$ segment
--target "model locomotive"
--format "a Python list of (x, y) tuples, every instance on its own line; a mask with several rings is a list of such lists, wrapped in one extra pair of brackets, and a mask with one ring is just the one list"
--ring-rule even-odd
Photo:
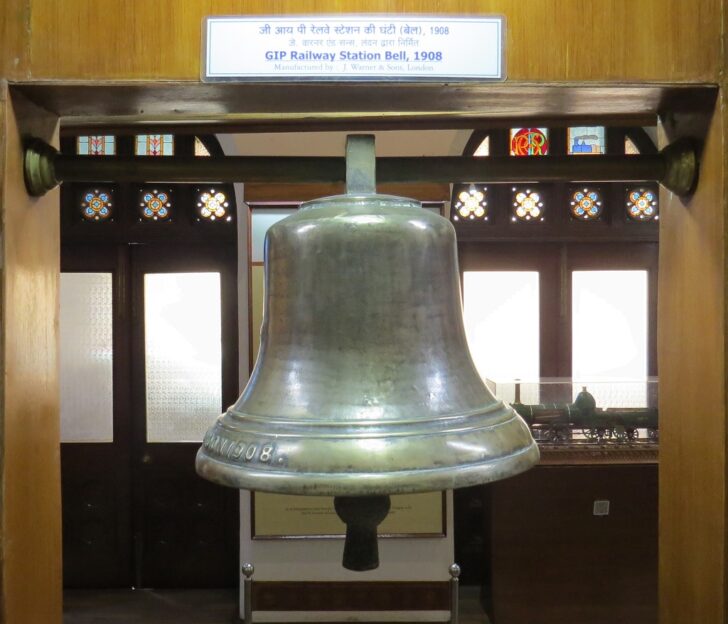
[(645, 441), (657, 442), (658, 436), (658, 408), (618, 408), (602, 409), (597, 407), (594, 397), (584, 387), (573, 403), (528, 405), (516, 402), (511, 405), (524, 419), (530, 427), (536, 440), (556, 443), (569, 443), (575, 437), (582, 437), (585, 441), (600, 442), (614, 441), (621, 442), (641, 441), (641, 430)]

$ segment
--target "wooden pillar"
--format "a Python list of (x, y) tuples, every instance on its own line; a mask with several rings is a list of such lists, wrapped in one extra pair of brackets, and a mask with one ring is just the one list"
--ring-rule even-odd
[(726, 157), (725, 153), (726, 121), (724, 94), (721, 90), (714, 112), (668, 118), (662, 127), (663, 140), (671, 140), (680, 136), (706, 136), (697, 191), (689, 201), (684, 201), (666, 192), (661, 193), (661, 215), (658, 320), (658, 354), (660, 381), (660, 477), (659, 500), (660, 624), (724, 624), (726, 620), (726, 431), (726, 315), (728, 308), (726, 281)]
[(0, 621), (6, 624), (60, 624), (62, 613), (61, 580), (61, 527), (58, 358), (59, 205), (58, 190), (33, 200), (26, 194), (23, 181), (21, 136), (29, 132), (57, 144), (57, 118), (17, 97), (10, 97), (7, 83), (0, 81), (0, 455)]

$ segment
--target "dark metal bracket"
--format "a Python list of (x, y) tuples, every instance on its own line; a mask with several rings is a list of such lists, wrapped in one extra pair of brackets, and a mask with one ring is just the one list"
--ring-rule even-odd
[[(551, 156), (524, 158), (502, 157), (383, 157), (376, 160), (376, 178), (378, 183), (523, 182), (549, 181), (600, 182), (622, 181), (629, 182), (655, 181), (680, 196), (691, 195), (697, 183), (699, 167), (697, 143), (689, 139), (681, 139), (669, 145), (655, 155), (577, 156)], [(346, 182), (346, 164), (344, 157), (261, 157), (231, 156), (196, 158), (192, 157), (93, 157), (62, 154), (40, 139), (28, 139), (25, 144), (24, 173), (27, 190), (31, 196), (41, 196), (63, 182), (172, 182), (321, 183)]]

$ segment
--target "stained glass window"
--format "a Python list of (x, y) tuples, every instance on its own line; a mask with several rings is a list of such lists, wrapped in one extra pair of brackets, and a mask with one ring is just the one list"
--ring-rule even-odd
[(209, 151), (202, 141), (197, 137), (195, 137), (195, 141), (194, 146), (195, 156), (209, 157), (211, 155)]
[(521, 188), (517, 187), (512, 187), (512, 221), (520, 221), (524, 222), (535, 221), (543, 221), (544, 204), (542, 194), (537, 190), (526, 187)]
[(170, 134), (151, 134), (147, 135), (136, 135), (135, 154), (139, 156), (170, 156), (174, 154), (174, 136)]
[(473, 155), (478, 157), (489, 156), (489, 136), (486, 136), (481, 142), (476, 149), (473, 154)]
[(107, 156), (116, 154), (115, 136), (109, 135), (91, 135), (87, 136), (77, 136), (77, 154), (91, 156)]
[(640, 187), (627, 190), (626, 206), (628, 215), (632, 220), (639, 221), (647, 221), (659, 219), (659, 213), (658, 196), (656, 190), (649, 188)]
[(580, 220), (589, 221), (599, 219), (603, 213), (602, 202), (602, 196), (599, 190), (590, 187), (570, 188), (570, 211), (573, 218)]
[(93, 222), (106, 221), (112, 216), (113, 212), (112, 190), (107, 187), (92, 187), (81, 192), (80, 201), (80, 208), (82, 219)]
[(510, 154), (513, 156), (523, 156), (546, 155), (549, 153), (548, 128), (512, 128), (510, 132)]
[(151, 221), (165, 220), (169, 218), (171, 214), (172, 205), (171, 198), (171, 191), (169, 190), (150, 187), (141, 189), (139, 193), (139, 201), (140, 213), (143, 219)]
[(198, 215), (203, 219), (209, 221), (223, 220), (230, 221), (231, 217), (229, 213), (229, 201), (226, 193), (220, 189), (212, 187), (213, 188), (204, 189), (197, 193), (196, 202)]
[(471, 184), (458, 184), (453, 186), (453, 205), (452, 220), (456, 222), (462, 220), (477, 220), (488, 221), (487, 192), (487, 186)]
[(585, 155), (602, 154), (606, 153), (605, 127), (597, 126), (599, 127), (571, 127), (567, 129), (567, 142), (569, 155)]
[(636, 155), (640, 154), (640, 152), (636, 145), (632, 140), (632, 139), (627, 136), (625, 139), (625, 155)]

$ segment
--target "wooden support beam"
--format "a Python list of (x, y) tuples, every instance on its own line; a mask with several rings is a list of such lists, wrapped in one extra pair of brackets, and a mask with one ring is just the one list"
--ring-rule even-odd
[(38, 200), (27, 195), (23, 179), (21, 135), (31, 133), (57, 145), (57, 118), (17, 97), (9, 97), (7, 83), (0, 82), (0, 350), (0, 622), (11, 624), (60, 624), (62, 617), (61, 525), (58, 360), (58, 293), (60, 250), (59, 194), (55, 190)]

